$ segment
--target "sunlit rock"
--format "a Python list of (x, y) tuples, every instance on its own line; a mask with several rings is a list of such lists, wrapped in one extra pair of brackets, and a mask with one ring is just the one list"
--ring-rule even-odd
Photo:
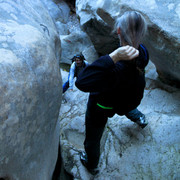
[(55, 26), (45, 6), (38, 0), (36, 2), (28, 0), (22, 1), (1, 1), (0, 6), (0, 93), (1, 104), (0, 111), (0, 179), (5, 180), (51, 180), (57, 158), (59, 139), (59, 131), (60, 127), (57, 121), (61, 102), (61, 95), (62, 91), (61, 84), (61, 77), (59, 69), (59, 61), (61, 45)]

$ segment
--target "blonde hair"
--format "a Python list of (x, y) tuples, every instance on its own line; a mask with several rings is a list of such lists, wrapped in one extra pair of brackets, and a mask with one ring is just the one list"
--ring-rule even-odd
[(133, 11), (127, 11), (129, 12), (125, 12), (121, 17), (116, 20), (116, 22), (115, 26), (116, 30), (120, 28), (121, 39), (120, 40), (136, 48), (139, 46), (140, 42), (145, 35), (147, 28), (146, 20), (145, 19), (139, 12)]

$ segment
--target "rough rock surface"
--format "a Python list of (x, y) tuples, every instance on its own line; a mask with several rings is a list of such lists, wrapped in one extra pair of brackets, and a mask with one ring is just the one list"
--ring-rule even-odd
[(61, 1), (56, 2), (56, 4), (50, 0), (46, 0), (46, 4), (49, 11), (56, 25), (57, 31), (58, 29), (60, 40), (61, 38), (62, 49), (62, 53), (60, 63), (67, 64), (71, 64), (72, 62), (72, 57), (76, 54), (82, 53), (88, 62), (90, 63), (94, 60), (98, 58), (98, 56), (93, 44), (87, 34), (83, 31), (82, 30), (79, 24), (79, 21), (75, 13), (70, 10), (70, 8), (67, 3), (61, 0)]
[(5, 180), (50, 180), (54, 169), (57, 158), (59, 138), (59, 128), (58, 117), (61, 100), (61, 77), (59, 69), (60, 41), (53, 21), (43, 3), (40, 1), (23, 0), (25, 1), (0, 1), (0, 88), (0, 99), (1, 99), (0, 114), (0, 179)]
[(180, 35), (179, 31), (180, 27), (180, 5), (179, 1), (150, 0), (140, 1), (142, 0), (134, 0), (130, 1), (122, 0), (97, 0), (99, 1), (94, 0), (90, 1), (84, 0), (77, 0), (76, 3), (77, 9), (77, 13), (79, 16), (81, 25), (88, 34), (92, 41), (94, 46), (98, 53), (103, 54), (109, 53), (118, 46), (118, 38), (111, 33), (115, 19), (126, 11), (132, 10), (136, 10), (140, 12), (144, 15), (147, 20), (148, 24), (148, 32), (145, 40), (144, 41), (145, 44), (149, 49), (152, 62), (156, 65), (157, 71), (161, 79), (168, 83), (172, 84), (174, 83), (180, 86)]
[[(75, 88), (74, 92), (68, 91), (63, 95), (63, 101), (60, 114), (61, 134), (61, 141), (62, 153), (65, 169), (74, 176), (74, 179), (83, 180), (95, 179), (98, 180), (107, 180), (111, 179), (120, 180), (118, 179), (127, 180), (142, 179), (149, 180), (153, 179), (176, 180), (180, 178), (180, 127), (180, 94), (179, 90), (162, 83), (158, 80), (154, 65), (150, 63), (146, 71), (146, 76), (147, 84), (143, 100), (139, 108), (144, 113), (145, 113), (149, 123), (147, 127), (142, 129), (137, 125), (129, 120), (124, 116), (118, 116), (116, 114), (113, 118), (109, 119), (101, 142), (102, 145), (99, 165), (100, 173), (95, 176), (89, 174), (79, 160), (79, 151), (83, 150), (84, 132), (84, 117), (87, 103), (88, 93), (84, 93)], [(68, 74), (67, 72), (62, 71), (62, 75), (63, 81), (66, 81)]]

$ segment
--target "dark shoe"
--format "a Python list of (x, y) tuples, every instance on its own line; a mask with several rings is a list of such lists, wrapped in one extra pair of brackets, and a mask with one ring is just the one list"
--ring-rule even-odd
[(134, 122), (137, 123), (141, 128), (145, 128), (147, 126), (148, 122), (146, 119), (144, 114), (141, 114), (143, 115)]
[(80, 152), (80, 158), (81, 162), (87, 169), (92, 175), (95, 175), (99, 173), (99, 170), (96, 168), (90, 168), (88, 165), (88, 160), (86, 152), (82, 151), (84, 152)]

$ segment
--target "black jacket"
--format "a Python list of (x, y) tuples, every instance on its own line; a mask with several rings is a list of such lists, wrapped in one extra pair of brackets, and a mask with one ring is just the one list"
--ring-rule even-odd
[[(123, 115), (132, 110), (136, 108), (140, 103), (143, 96), (145, 85), (145, 78), (144, 67), (148, 64), (149, 58), (148, 51), (144, 46), (140, 45), (139, 48), (139, 57), (134, 60), (130, 61), (120, 61), (115, 64), (112, 60), (109, 55), (106, 55), (101, 57), (86, 68), (82, 72), (79, 76), (76, 82), (76, 86), (81, 90), (85, 92), (90, 92), (89, 100), (94, 104), (98, 103), (103, 106), (108, 107), (113, 107), (114, 113), (118, 113), (119, 115)], [(136, 63), (141, 70), (140, 72), (137, 68)]]

